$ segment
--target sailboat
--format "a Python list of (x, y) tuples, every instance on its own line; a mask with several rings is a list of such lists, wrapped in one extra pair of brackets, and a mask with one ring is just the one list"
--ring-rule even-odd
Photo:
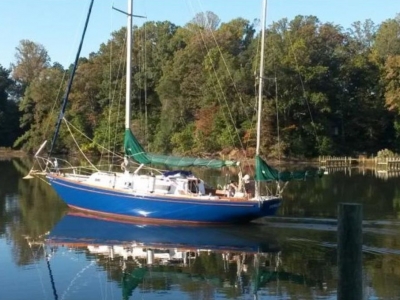
[[(95, 170), (90, 174), (84, 174), (79, 167), (64, 168), (60, 166), (61, 160), (54, 159), (50, 155), (57, 137), (59, 126), (63, 117), (68, 96), (88, 22), (93, 2), (92, 0), (87, 17), (85, 28), (63, 104), (48, 157), (41, 157), (40, 152), (46, 147), (44, 142), (35, 155), (44, 165), (45, 176), (50, 184), (70, 208), (108, 218), (126, 219), (143, 222), (163, 223), (167, 222), (192, 223), (246, 223), (262, 217), (274, 215), (282, 202), (282, 189), (280, 184), (294, 178), (306, 178), (309, 173), (281, 173), (269, 166), (260, 156), (261, 120), (264, 62), (263, 55), (261, 55), (259, 81), (257, 137), (255, 164), (255, 191), (250, 193), (245, 190), (243, 182), (248, 179), (239, 172), (238, 188), (231, 194), (225, 190), (209, 188), (203, 180), (195, 176), (192, 172), (185, 170), (163, 171), (155, 173), (154, 169), (146, 170), (147, 165), (164, 165), (170, 167), (200, 167), (217, 168), (237, 166), (238, 162), (233, 161), (169, 156), (147, 153), (131, 131), (130, 113), (131, 99), (131, 60), (133, 0), (128, 0), (127, 26), (126, 104), (124, 146), (124, 161), (121, 166), (122, 172)], [(277, 183), (277, 187), (273, 192), (269, 189), (261, 190), (260, 181)], [(266, 0), (264, 0), (264, 8), (262, 34), (262, 51), (264, 47)], [(132, 161), (138, 162), (138, 167), (134, 169), (130, 167)], [(29, 176), (34, 175), (33, 169)]]

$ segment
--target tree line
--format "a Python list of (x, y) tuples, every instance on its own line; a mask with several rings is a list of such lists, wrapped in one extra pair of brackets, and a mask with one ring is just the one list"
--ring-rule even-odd
[[(267, 27), (265, 50), (265, 81), (262, 117), (262, 152), (264, 156), (313, 157), (320, 155), (341, 155), (374, 154), (385, 147), (399, 153), (400, 119), (399, 115), (400, 95), (400, 15), (376, 25), (370, 20), (353, 23), (349, 29), (330, 23), (323, 23), (314, 16), (298, 16), (291, 20), (281, 19)], [(254, 153), (256, 138), (256, 108), (260, 51), (260, 35), (257, 30), (257, 19), (253, 22), (239, 18), (223, 24), (212, 11), (198, 15), (185, 26), (177, 26), (170, 22), (147, 22), (134, 29), (132, 96), (132, 131), (146, 149), (151, 152), (206, 156), (226, 153), (234, 149), (243, 150), (249, 156)], [(126, 27), (111, 33), (110, 39), (87, 57), (80, 57), (65, 116), (69, 126), (63, 126), (56, 144), (56, 152), (72, 154), (77, 151), (76, 141), (85, 152), (100, 153), (105, 146), (122, 151), (124, 122), (123, 118), (125, 75)], [(61, 101), (71, 69), (52, 62), (44, 46), (29, 40), (22, 40), (16, 49), (15, 62), (8, 70), (0, 65), (0, 147), (11, 147), (34, 153), (44, 140), (51, 138), (61, 105)], [(70, 129), (76, 132), (73, 139), (69, 133)]]

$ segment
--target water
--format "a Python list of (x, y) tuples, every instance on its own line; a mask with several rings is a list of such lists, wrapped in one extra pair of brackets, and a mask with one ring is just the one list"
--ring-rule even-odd
[(337, 281), (336, 242), (336, 229), (337, 205), (341, 202), (363, 203), (364, 221), (363, 270), (363, 287), (365, 299), (400, 299), (400, 186), (397, 177), (387, 177), (369, 170), (355, 169), (330, 173), (319, 180), (302, 181), (291, 183), (286, 190), (284, 203), (277, 217), (269, 219), (263, 225), (242, 227), (189, 229), (177, 227), (145, 227), (128, 224), (113, 223), (67, 215), (67, 209), (47, 184), (39, 179), (23, 180), (32, 164), (28, 159), (2, 159), (0, 165), (0, 299), (245, 299), (336, 299)]

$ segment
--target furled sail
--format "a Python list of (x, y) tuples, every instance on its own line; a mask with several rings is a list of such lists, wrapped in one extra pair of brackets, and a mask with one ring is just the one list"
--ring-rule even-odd
[(237, 162), (229, 160), (206, 159), (202, 158), (184, 157), (172, 156), (147, 153), (129, 129), (125, 130), (124, 144), (125, 154), (133, 159), (139, 163), (144, 164), (152, 164), (157, 165), (162, 164), (171, 167), (184, 167), (199, 166), (211, 168), (220, 168), (226, 166), (236, 166)]
[(293, 180), (304, 180), (308, 178), (321, 177), (324, 173), (320, 170), (309, 170), (289, 171), (285, 171), (281, 172), (270, 166), (259, 156), (256, 156), (256, 162), (255, 179), (258, 181), (281, 181), (285, 182)]

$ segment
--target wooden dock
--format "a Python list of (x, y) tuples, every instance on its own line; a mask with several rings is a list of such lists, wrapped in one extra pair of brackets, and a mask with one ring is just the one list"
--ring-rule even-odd
[(400, 157), (388, 157), (378, 158), (379, 157), (375, 158), (375, 165), (377, 169), (389, 171), (392, 170), (400, 170)]
[(380, 157), (368, 158), (361, 156), (358, 158), (347, 157), (325, 156), (319, 156), (319, 164), (321, 168), (333, 170), (338, 169), (350, 168), (355, 165), (361, 167), (367, 167), (381, 171), (400, 171), (400, 157), (392, 156), (394, 157)]
[(353, 163), (357, 163), (358, 161), (359, 160), (351, 157), (346, 157), (326, 156), (320, 156), (319, 158), (319, 162), (320, 166), (329, 168), (336, 167), (348, 167), (352, 165)]

